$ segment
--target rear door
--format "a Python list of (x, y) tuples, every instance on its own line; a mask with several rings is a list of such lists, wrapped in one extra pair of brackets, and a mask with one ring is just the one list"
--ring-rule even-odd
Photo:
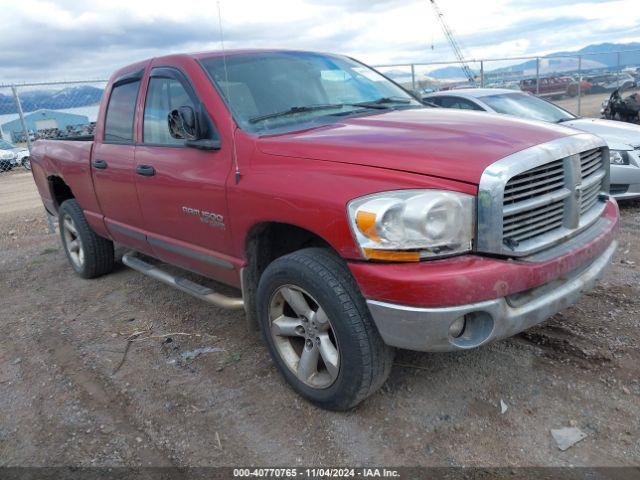
[(135, 182), (135, 158), (134, 125), (136, 107), (144, 69), (122, 75), (113, 82), (108, 101), (104, 106), (105, 110), (102, 120), (103, 130), (97, 134), (92, 156), (92, 173), (95, 191), (107, 228), (114, 239), (128, 246), (146, 252), (148, 247), (142, 228), (143, 222), (142, 215), (138, 200)]
[(151, 70), (145, 90), (146, 94), (141, 128), (142, 138), (136, 149), (136, 184), (146, 228), (148, 241), (156, 257), (191, 270), (221, 279), (234, 276), (233, 266), (224, 252), (229, 252), (230, 234), (228, 227), (225, 186), (231, 167), (231, 150), (203, 150), (185, 146), (185, 140), (173, 138), (170, 133), (167, 118), (172, 110), (187, 106), (201, 112), (201, 120), (207, 122), (212, 140), (218, 137), (212, 122), (188, 78), (182, 71), (172, 67), (156, 67)]

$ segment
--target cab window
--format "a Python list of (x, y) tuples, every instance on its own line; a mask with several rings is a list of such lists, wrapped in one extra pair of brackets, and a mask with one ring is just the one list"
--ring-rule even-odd
[(182, 83), (178, 80), (174, 78), (156, 77), (151, 77), (149, 83), (145, 104), (143, 124), (143, 142), (147, 144), (164, 145), (183, 145), (186, 140), (173, 138), (170, 134), (168, 126), (168, 114), (173, 110), (183, 106), (189, 106), (195, 110), (195, 104)]
[(105, 124), (104, 141), (108, 143), (133, 143), (133, 128), (136, 104), (140, 81), (138, 80), (117, 85), (113, 87), (107, 109)]

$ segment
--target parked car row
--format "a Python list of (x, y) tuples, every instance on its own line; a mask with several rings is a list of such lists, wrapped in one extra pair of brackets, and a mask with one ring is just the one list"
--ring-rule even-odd
[(444, 92), (438, 92), (423, 96), (423, 100), (440, 107), (470, 110), (510, 115), (530, 120), (536, 120), (558, 124), (597, 135), (606, 141), (610, 149), (611, 176), (610, 193), (618, 199), (640, 198), (640, 126), (610, 120), (578, 117), (552, 103), (531, 94), (504, 89), (491, 89), (471, 88)]
[(17, 147), (6, 140), (0, 139), (0, 172), (5, 172), (10, 170), (17, 166), (22, 166), (28, 170), (30, 170), (30, 159), (29, 150), (23, 147)]
[[(519, 80), (494, 80), (486, 84), (487, 88), (503, 88), (513, 90), (519, 90), (535, 94), (542, 97), (553, 98), (572, 97), (582, 94), (612, 92), (617, 89), (623, 91), (635, 88), (639, 85), (640, 73), (622, 71), (618, 73), (606, 73), (591, 75), (562, 75), (543, 76), (538, 79), (530, 78)], [(421, 94), (463, 89), (469, 88), (468, 84), (460, 84), (452, 83), (444, 85), (423, 88)]]

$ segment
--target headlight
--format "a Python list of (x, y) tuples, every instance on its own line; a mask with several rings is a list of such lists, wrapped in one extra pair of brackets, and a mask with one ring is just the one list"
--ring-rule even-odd
[(610, 150), (610, 165), (628, 165), (629, 163), (628, 152), (621, 150)]
[(348, 204), (348, 214), (354, 235), (366, 258), (397, 261), (417, 261), (423, 258), (432, 258), (471, 251), (474, 232), (474, 222), (475, 200), (473, 196), (462, 193), (438, 190), (402, 190), (373, 194), (353, 200)]

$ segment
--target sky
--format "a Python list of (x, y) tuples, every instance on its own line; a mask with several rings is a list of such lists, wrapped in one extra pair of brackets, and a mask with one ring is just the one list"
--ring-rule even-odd
[[(396, 63), (448, 61), (454, 57), (428, 0), (183, 0), (55, 0), (0, 0), (3, 26), (0, 30), (0, 83), (107, 78), (114, 69), (139, 60), (169, 53), (220, 49), (219, 2), (226, 49), (243, 48), (294, 48), (346, 54), (373, 65)], [(493, 58), (545, 54), (550, 52), (575, 50), (592, 43), (640, 41), (640, 10), (637, 0), (600, 1), (536, 0), (439, 0), (439, 5), (456, 36), (467, 58)]]

